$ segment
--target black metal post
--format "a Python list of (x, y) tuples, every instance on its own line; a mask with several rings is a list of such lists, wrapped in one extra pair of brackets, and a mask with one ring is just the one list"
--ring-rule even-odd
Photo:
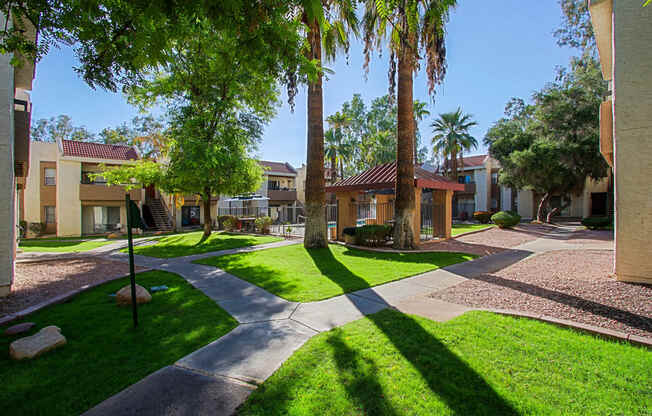
[(129, 193), (126, 193), (125, 198), (127, 213), (127, 232), (128, 240), (129, 262), (131, 290), (132, 306), (132, 311), (134, 327), (138, 327), (138, 317), (136, 295), (135, 268), (134, 262), (133, 245), (131, 207), (131, 202)]

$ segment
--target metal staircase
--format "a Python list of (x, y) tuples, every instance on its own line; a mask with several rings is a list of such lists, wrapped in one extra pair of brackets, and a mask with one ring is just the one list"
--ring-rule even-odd
[(173, 230), (173, 226), (165, 206), (160, 199), (149, 199), (148, 204), (150, 210), (154, 221), (154, 226), (149, 229), (156, 231), (163, 231), (165, 232)]

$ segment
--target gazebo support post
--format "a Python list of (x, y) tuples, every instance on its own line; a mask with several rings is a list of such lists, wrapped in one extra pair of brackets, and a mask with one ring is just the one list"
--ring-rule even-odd
[(338, 211), (337, 218), (337, 241), (344, 241), (343, 229), (349, 227), (353, 227), (356, 225), (357, 213), (354, 209), (354, 202), (357, 192), (340, 192), (336, 194)]
[(413, 216), (413, 227), (414, 245), (417, 246), (420, 244), (421, 228), (421, 197), (422, 191), (420, 187), (415, 187), (415, 208)]

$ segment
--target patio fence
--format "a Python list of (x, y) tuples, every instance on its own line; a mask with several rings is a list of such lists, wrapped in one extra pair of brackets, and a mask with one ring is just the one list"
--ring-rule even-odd
[[(262, 217), (269, 217), (273, 220), (270, 229), (272, 234), (290, 237), (303, 237), (305, 233), (305, 223), (306, 217), (304, 207), (231, 207), (229, 208), (218, 208), (218, 216), (229, 215), (238, 217), (240, 219), (254, 219)], [(337, 204), (328, 204), (325, 207), (329, 239), (334, 240), (337, 234), (336, 230), (337, 224)]]

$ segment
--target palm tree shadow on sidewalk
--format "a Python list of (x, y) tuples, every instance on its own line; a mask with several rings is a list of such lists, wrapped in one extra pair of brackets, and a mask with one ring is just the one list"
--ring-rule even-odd
[[(387, 337), (404, 358), (420, 373), (432, 392), (448, 405), (455, 414), (486, 414), (489, 408), (494, 414), (507, 415), (517, 415), (516, 410), (504, 399), (477, 373), (440, 341), (429, 333), (413, 318), (398, 312), (381, 311), (381, 312), (367, 316)], [(322, 249), (317, 256), (313, 250), (307, 250), (318, 269), (335, 283), (339, 285), (346, 291), (351, 282), (360, 287), (368, 287), (368, 283), (352, 272), (336, 259), (329, 250)], [(393, 414), (390, 404), (368, 403), (368, 394), (362, 395), (360, 389), (348, 387), (350, 393), (363, 403), (365, 409), (382, 409), (384, 414)], [(366, 382), (371, 386), (381, 386), (375, 376), (372, 381), (365, 375)], [(340, 344), (334, 343), (337, 354), (352, 354), (342, 348), (336, 348)], [(386, 400), (383, 396), (376, 395), (373, 400)], [(434, 360), (426, 358), (433, 356), (438, 358)]]

